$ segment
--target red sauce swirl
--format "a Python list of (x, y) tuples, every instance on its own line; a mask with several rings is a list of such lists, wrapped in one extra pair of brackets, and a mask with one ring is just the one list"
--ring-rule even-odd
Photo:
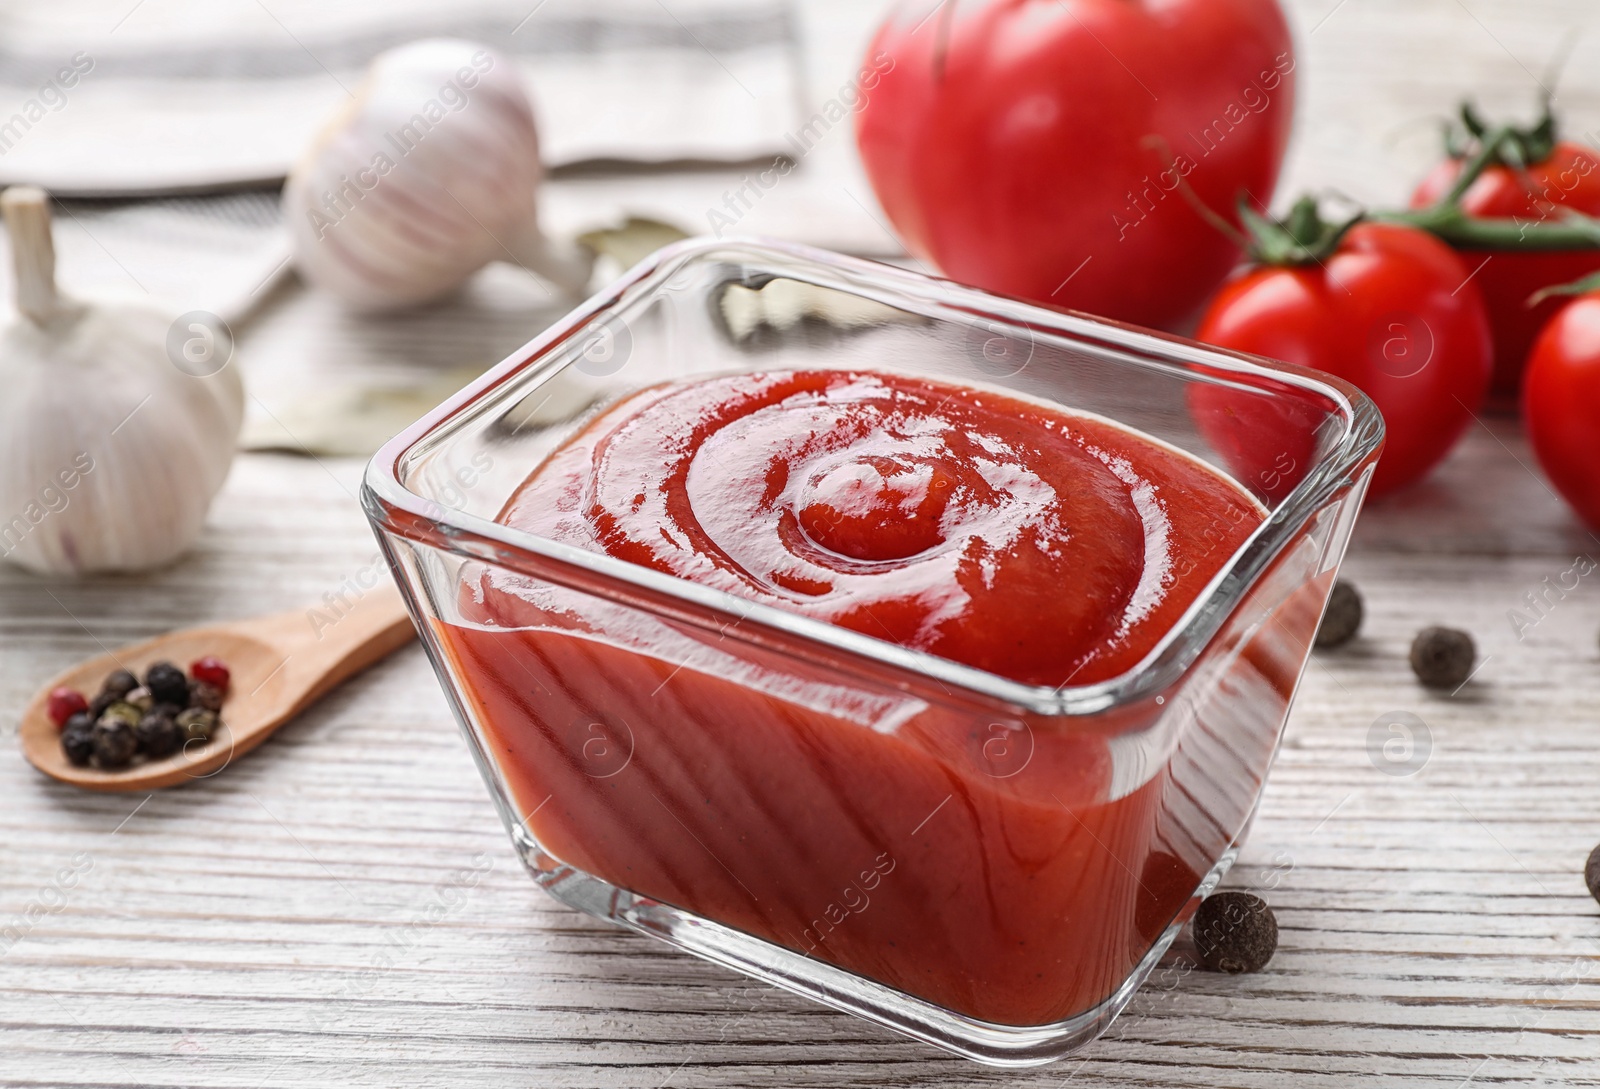
[(1018, 680), (1041, 685), (1085, 684), (1124, 672), (1148, 651), (1261, 518), (1260, 508), (1233, 483), (1185, 454), (1109, 421), (990, 391), (884, 374), (835, 371), (796, 371), (728, 376), (646, 389), (603, 413), (526, 481), (501, 516), (511, 525)]

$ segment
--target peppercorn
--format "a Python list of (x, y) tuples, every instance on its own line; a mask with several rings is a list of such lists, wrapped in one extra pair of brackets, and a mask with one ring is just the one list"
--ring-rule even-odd
[(137, 748), (137, 741), (133, 726), (120, 717), (113, 717), (109, 712), (94, 725), (92, 739), (92, 750), (94, 761), (99, 767), (109, 769), (125, 767), (131, 760)]
[(1455, 629), (1431, 626), (1419, 632), (1412, 645), (1409, 658), (1412, 669), (1421, 682), (1430, 687), (1456, 689), (1466, 681), (1472, 673), (1476, 658), (1475, 642), (1468, 633)]
[(170, 662), (156, 662), (149, 667), (145, 675), (145, 686), (150, 690), (155, 702), (175, 704), (186, 707), (189, 698), (188, 679), (180, 669)]
[(1326, 649), (1340, 646), (1346, 643), (1358, 633), (1364, 616), (1364, 608), (1361, 596), (1353, 584), (1341, 579), (1336, 581), (1330, 594), (1324, 615), (1315, 636), (1315, 647)]
[(94, 722), (86, 712), (80, 712), (70, 717), (62, 729), (61, 743), (66, 756), (73, 765), (83, 766), (89, 764), (93, 752)]
[(113, 720), (121, 721), (131, 729), (139, 722), (144, 713), (132, 705), (124, 702), (118, 702), (113, 704), (108, 708), (96, 719), (97, 723)]
[(1258, 971), (1265, 967), (1275, 953), (1278, 937), (1278, 927), (1271, 909), (1261, 898), (1249, 893), (1229, 891), (1211, 894), (1201, 905), (1194, 920), (1194, 942), (1202, 965), (1210, 970), (1233, 974)]
[(59, 686), (50, 691), (47, 701), (47, 713), (52, 722), (59, 728), (63, 728), (68, 719), (78, 713), (87, 711), (89, 704), (81, 692), (66, 686)]
[(219, 719), (215, 712), (199, 708), (189, 708), (180, 713), (176, 719), (176, 725), (187, 741), (198, 741), (203, 743), (209, 740), (219, 725)]
[(169, 755), (178, 749), (185, 738), (172, 716), (159, 712), (151, 712), (142, 718), (135, 730), (139, 750), (153, 759), (158, 759)]
[(1588, 857), (1585, 869), (1585, 878), (1586, 884), (1592, 896), (1600, 903), (1600, 846), (1596, 846)]
[(207, 655), (191, 663), (190, 674), (194, 679), (211, 685), (226, 694), (231, 678), (231, 671), (223, 661), (215, 656)]
[(189, 706), (210, 711), (220, 711), (224, 698), (222, 690), (211, 684), (198, 680), (190, 681), (189, 692)]
[(131, 691), (140, 685), (134, 674), (124, 669), (118, 669), (109, 674), (102, 683), (100, 694), (109, 694), (114, 697), (111, 702), (122, 699)]
[(172, 754), (189, 741), (208, 742), (222, 726), (219, 714), (230, 678), (228, 666), (211, 655), (193, 662), (193, 679), (168, 660), (151, 664), (145, 672), (143, 685), (129, 670), (115, 670), (105, 678), (93, 700), (85, 700), (80, 692), (64, 688), (53, 690), (47, 711), (62, 730), (61, 741), (67, 759), (78, 766), (92, 765), (104, 769), (124, 768), (140, 753), (155, 760)]

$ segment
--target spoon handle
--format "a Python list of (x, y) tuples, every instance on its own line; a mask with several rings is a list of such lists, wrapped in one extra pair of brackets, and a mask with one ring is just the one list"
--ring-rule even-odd
[(416, 631), (397, 586), (387, 580), (356, 600), (325, 599), (321, 605), (240, 622), (232, 627), (241, 634), (252, 636), (281, 649), (285, 688), (299, 693), (286, 710), (290, 716), (306, 707), (333, 687), (415, 639)]

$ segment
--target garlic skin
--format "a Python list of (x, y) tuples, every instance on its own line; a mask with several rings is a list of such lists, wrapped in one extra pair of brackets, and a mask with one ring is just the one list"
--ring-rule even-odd
[(169, 358), (168, 339), (174, 316), (145, 305), (84, 304), (58, 296), (53, 284), (53, 253), (38, 248), (49, 243), (48, 197), (33, 187), (12, 187), (1, 198), (17, 268), (19, 314), (0, 336), (0, 555), (38, 574), (68, 574), (149, 569), (175, 560), (197, 537), (210, 502), (228, 473), (243, 412), (243, 389), (237, 367), (227, 365), (203, 378), (184, 372)]
[(457, 39), (429, 39), (408, 44), (375, 57), (353, 100), (333, 118), (290, 174), (283, 193), (284, 216), (299, 271), (308, 282), (328, 290), (359, 311), (382, 311), (428, 302), (448, 294), (488, 262), (502, 260), (522, 264), (575, 298), (585, 294), (593, 263), (592, 253), (555, 245), (539, 230), (536, 191), (543, 174), (533, 110), (512, 61), (480, 45)]

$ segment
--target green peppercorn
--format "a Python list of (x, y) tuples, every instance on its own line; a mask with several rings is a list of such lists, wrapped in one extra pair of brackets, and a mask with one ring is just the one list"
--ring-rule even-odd
[(189, 708), (180, 713), (176, 719), (176, 725), (187, 741), (198, 741), (203, 743), (209, 741), (219, 724), (218, 715), (214, 712), (199, 708)]
[(127, 766), (138, 747), (133, 725), (120, 718), (113, 717), (109, 711), (93, 727), (92, 752), (95, 765), (105, 769), (114, 769)]
[(138, 709), (142, 714), (148, 713), (153, 709), (155, 702), (153, 695), (147, 687), (139, 686), (129, 691), (124, 697), (122, 702), (128, 703)]
[(1361, 595), (1352, 584), (1341, 579), (1336, 581), (1331, 591), (1325, 612), (1315, 637), (1315, 647), (1326, 649), (1343, 645), (1357, 634), (1365, 614)]
[(148, 668), (145, 675), (145, 685), (151, 692), (156, 702), (187, 706), (189, 697), (188, 678), (174, 663), (164, 661), (155, 663)]
[(89, 764), (93, 753), (94, 721), (86, 712), (80, 712), (71, 716), (64, 725), (61, 735), (61, 743), (65, 754), (71, 763), (78, 766), (85, 766)]
[(1419, 632), (1412, 645), (1409, 658), (1412, 669), (1420, 681), (1429, 687), (1455, 689), (1466, 682), (1472, 673), (1476, 658), (1475, 644), (1469, 633), (1460, 630), (1434, 626), (1430, 626)]
[(109, 707), (96, 719), (97, 724), (111, 720), (121, 721), (131, 729), (138, 723), (145, 713), (131, 704), (124, 702), (116, 702)]
[(1258, 971), (1265, 967), (1275, 953), (1278, 937), (1278, 927), (1270, 907), (1260, 898), (1249, 893), (1231, 891), (1215, 893), (1206, 899), (1196, 913), (1193, 932), (1196, 949), (1202, 964), (1210, 970), (1233, 974)]
[(153, 759), (158, 759), (169, 755), (177, 750), (184, 740), (184, 735), (171, 715), (153, 711), (141, 719), (135, 730), (139, 750)]
[(222, 691), (216, 687), (203, 681), (191, 681), (189, 687), (189, 706), (215, 712), (221, 711), (224, 696)]

